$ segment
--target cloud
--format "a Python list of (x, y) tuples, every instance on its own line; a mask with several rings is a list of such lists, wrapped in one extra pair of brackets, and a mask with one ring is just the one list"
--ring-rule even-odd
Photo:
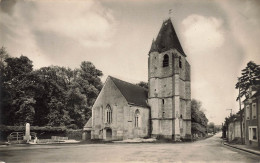
[(112, 11), (102, 6), (99, 2), (90, 0), (88, 1), (18, 1), (14, 4), (8, 5), (1, 3), (1, 7), (5, 9), (0, 11), (0, 17), (1, 15), (0, 24), (1, 34), (0, 45), (7, 46), (7, 50), (11, 51), (14, 55), (18, 55), (22, 52), (35, 62), (38, 67), (45, 66), (56, 63), (57, 60), (61, 60), (67, 56), (77, 56), (78, 49), (97, 48), (105, 48), (111, 46), (110, 39), (114, 35), (116, 22), (113, 16)]
[(237, 1), (231, 1), (228, 3), (224, 3), (218, 2), (221, 6), (226, 12), (229, 23), (229, 31), (232, 35), (239, 46), (243, 51), (243, 58), (242, 63), (240, 66), (240, 70), (244, 68), (247, 65), (245, 64), (251, 60), (256, 61), (258, 65), (260, 60), (260, 54), (259, 56), (260, 50), (259, 42), (260, 40), (260, 21), (259, 16), (260, 18), (260, 12), (259, 8), (260, 6), (260, 2), (256, 0), (251, 0), (253, 1), (238, 1), (241, 3), (237, 3)]
[(184, 37), (189, 39), (184, 40), (189, 48), (189, 51), (191, 51), (194, 53), (207, 53), (219, 47), (223, 44), (224, 40), (224, 38), (221, 27), (223, 23), (221, 19), (218, 19), (214, 17), (205, 17), (198, 15), (192, 14), (183, 20), (182, 25), (184, 28)]
[[(240, 59), (237, 55), (233, 55), (235, 51), (231, 48), (227, 46), (226, 42), (230, 42), (231, 38), (227, 33), (224, 24), (223, 19), (210, 16), (206, 16), (191, 14), (185, 18), (182, 22), (182, 26), (184, 42), (186, 47), (188, 58), (191, 64), (192, 72), (191, 86), (192, 88), (192, 97), (201, 101), (203, 106), (207, 110), (206, 114), (210, 121), (214, 121), (220, 123), (221, 121), (219, 117), (225, 117), (227, 112), (226, 113), (226, 108), (233, 108), (235, 99), (233, 99), (234, 83), (233, 77), (237, 67), (233, 63)], [(235, 47), (231, 44), (228, 44), (233, 47)], [(226, 97), (223, 99), (224, 95)], [(211, 115), (215, 115), (214, 117)]]
[(109, 10), (103, 9), (101, 5), (92, 1), (68, 1), (58, 2), (46, 2), (36, 3), (35, 10), (35, 15), (33, 19), (34, 30), (35, 29), (42, 31), (50, 31), (54, 33), (68, 37), (77, 41), (85, 46), (90, 47), (97, 47), (108, 46), (108, 40), (113, 33), (112, 31), (113, 29), (110, 23), (114, 21), (114, 19)]

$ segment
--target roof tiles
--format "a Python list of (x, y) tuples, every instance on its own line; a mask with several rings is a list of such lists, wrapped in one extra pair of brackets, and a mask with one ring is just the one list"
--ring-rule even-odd
[(151, 52), (157, 51), (161, 53), (162, 52), (172, 49), (176, 49), (184, 56), (186, 56), (179, 41), (179, 40), (172, 23), (170, 18), (169, 20), (164, 21), (158, 35), (156, 39), (152, 44), (150, 51)]
[(135, 105), (138, 106), (148, 107), (147, 101), (148, 97), (148, 90), (142, 87), (138, 86), (134, 84), (129, 83), (113, 77), (109, 76), (119, 90), (125, 98), (129, 104)]

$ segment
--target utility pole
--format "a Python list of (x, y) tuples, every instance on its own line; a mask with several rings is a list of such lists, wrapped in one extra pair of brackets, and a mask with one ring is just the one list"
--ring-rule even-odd
[(244, 144), (243, 141), (243, 134), (242, 127), (243, 129), (242, 124), (243, 117), (241, 109), (241, 103), (240, 90), (240, 80), (238, 77), (239, 87), (239, 104), (240, 118), (240, 123), (241, 137), (241, 143)]
[(227, 110), (231, 110), (231, 114), (229, 115), (232, 115), (232, 109), (225, 109)]

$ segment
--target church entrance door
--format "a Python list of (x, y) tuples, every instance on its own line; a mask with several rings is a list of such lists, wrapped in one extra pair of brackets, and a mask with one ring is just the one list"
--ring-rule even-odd
[(111, 140), (112, 138), (112, 131), (109, 127), (107, 130), (106, 128), (106, 138), (107, 140)]

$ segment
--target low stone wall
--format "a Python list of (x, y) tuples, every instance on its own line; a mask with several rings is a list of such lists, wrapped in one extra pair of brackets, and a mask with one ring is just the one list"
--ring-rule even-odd
[[(68, 139), (82, 140), (82, 135), (83, 131), (82, 130), (78, 130), (68, 129), (65, 127), (57, 127), (45, 126), (41, 127), (37, 126), (31, 126), (31, 132), (35, 132), (38, 139), (50, 139), (54, 136), (55, 137), (68, 137)], [(0, 125), (0, 141), (7, 141), (7, 137), (13, 132), (25, 132), (25, 126), (8, 126)]]

